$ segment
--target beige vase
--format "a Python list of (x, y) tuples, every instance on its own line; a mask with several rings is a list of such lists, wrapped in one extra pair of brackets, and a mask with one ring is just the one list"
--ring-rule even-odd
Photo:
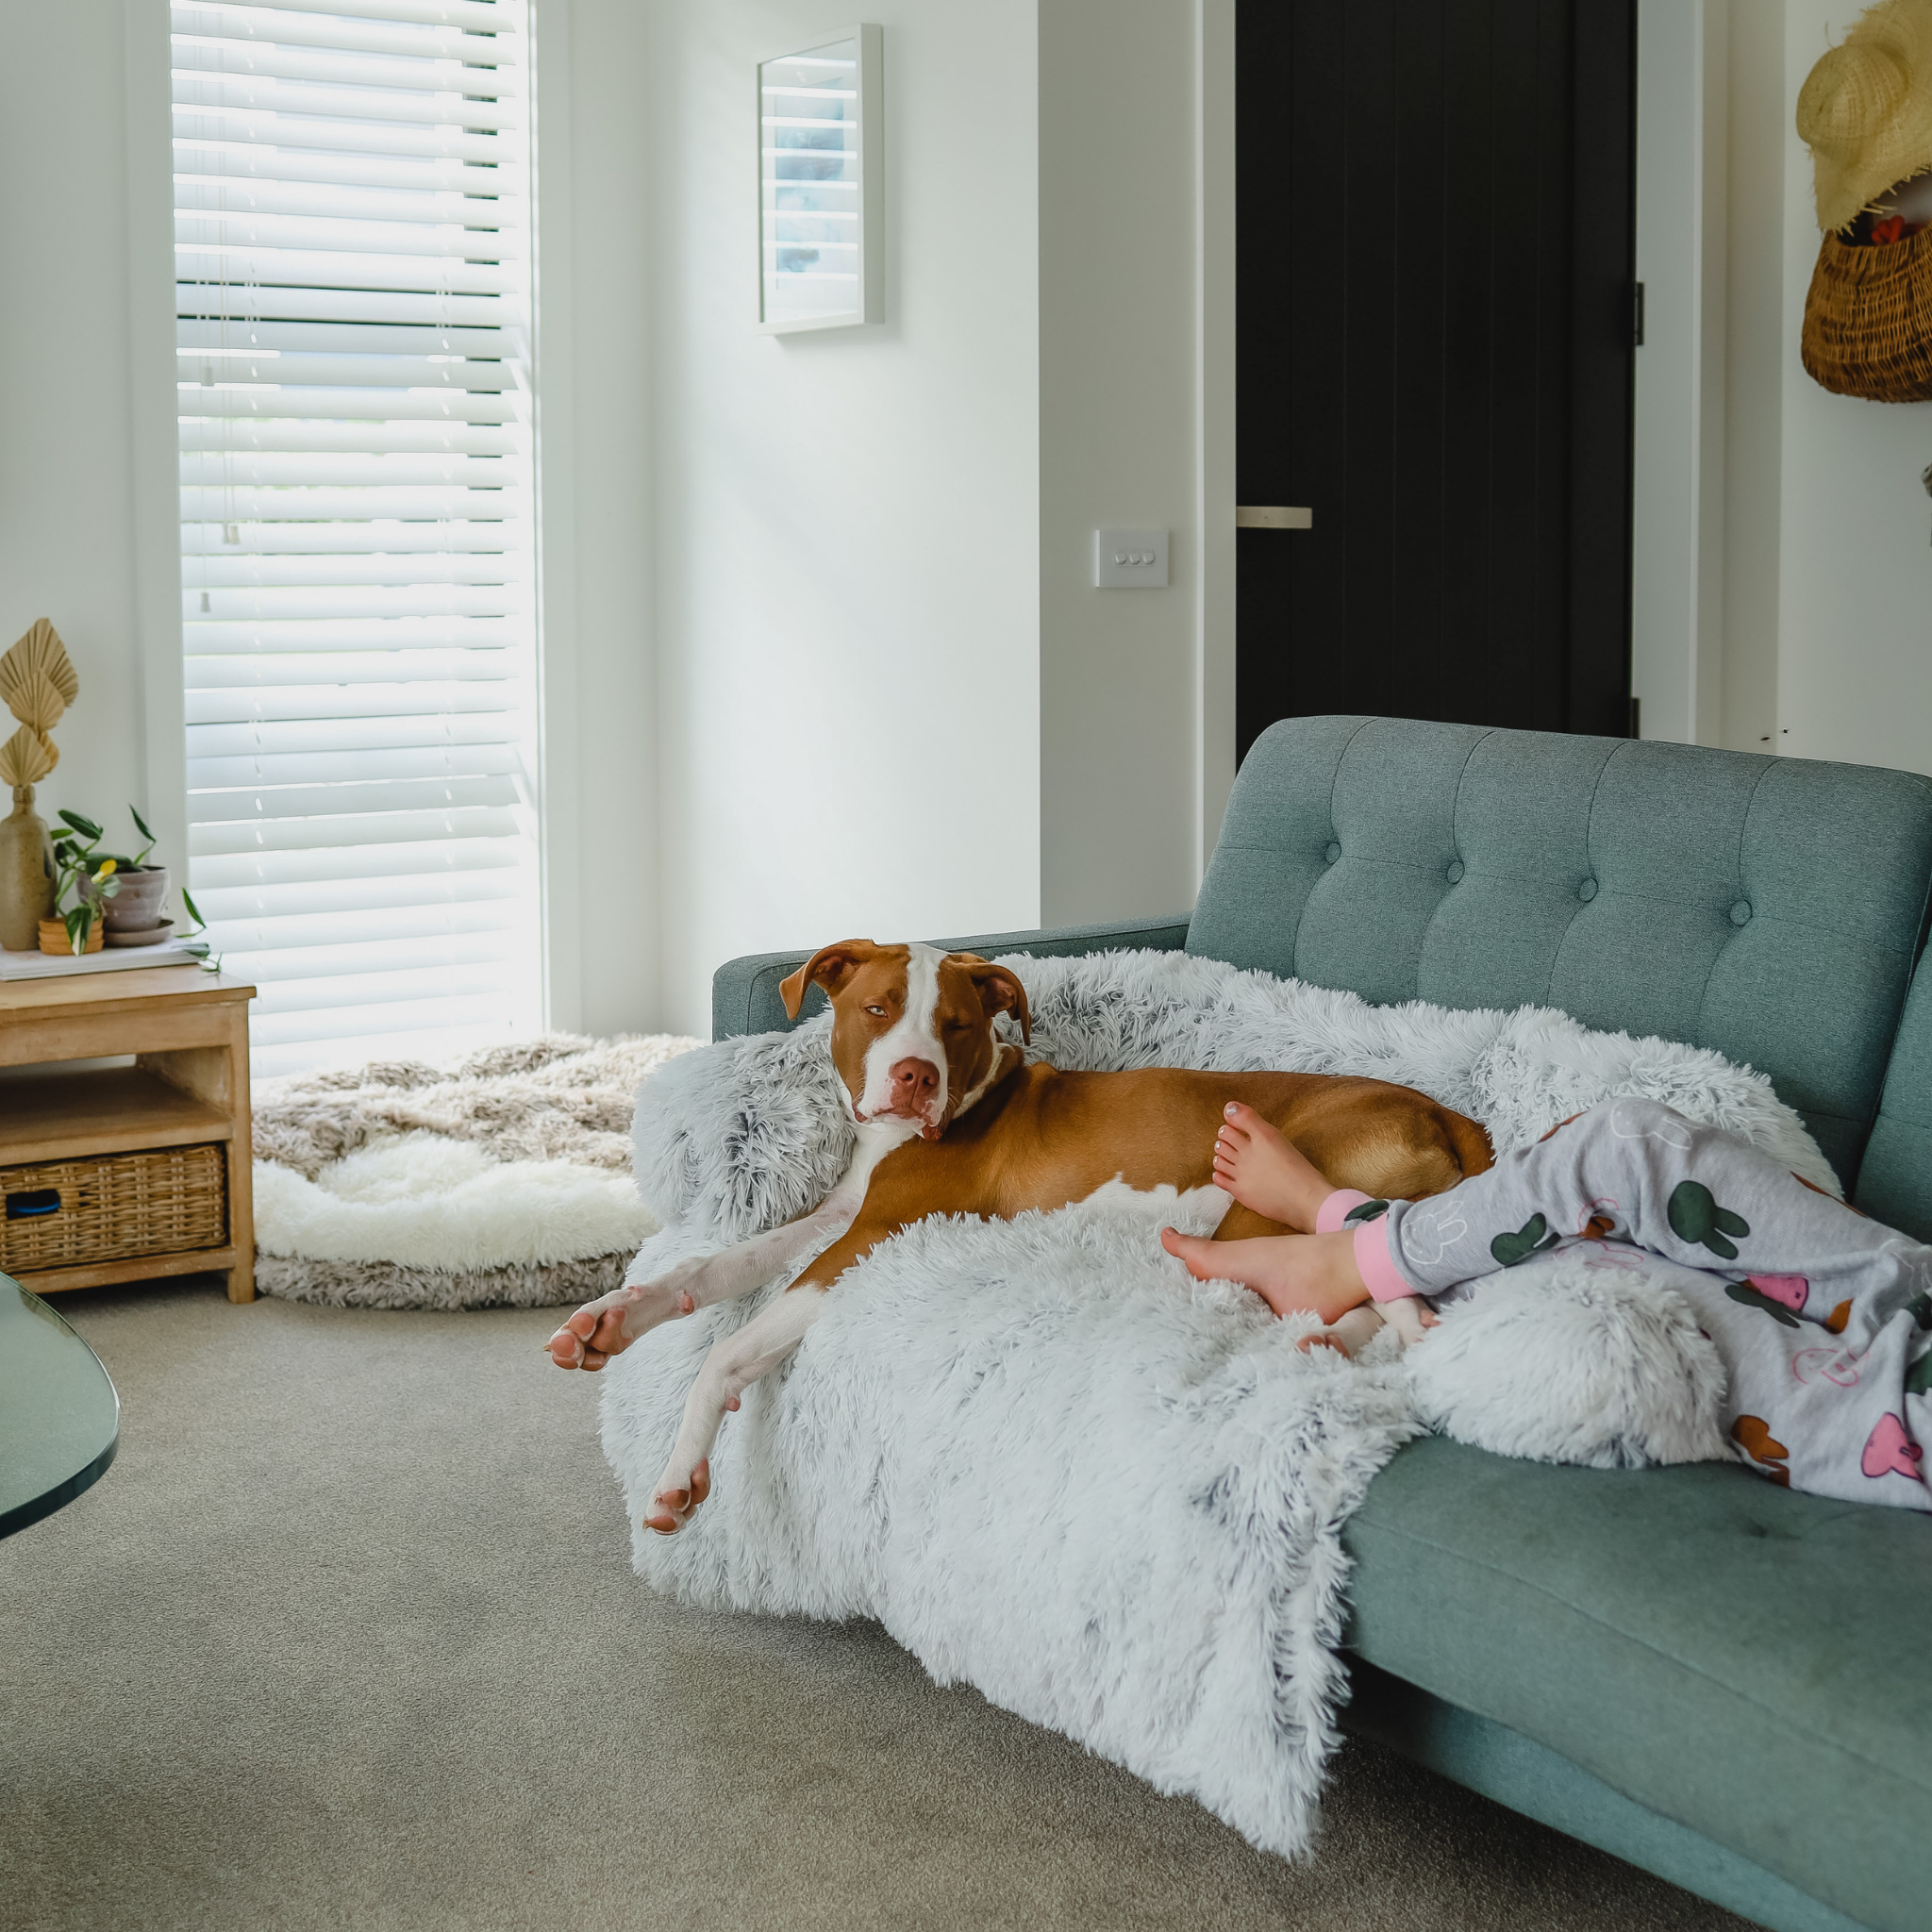
[(35, 794), (32, 785), (12, 788), (13, 810), (0, 822), (0, 947), (17, 951), (38, 950), (38, 924), (52, 911), (53, 894), (51, 853), (46, 825), (32, 809)]

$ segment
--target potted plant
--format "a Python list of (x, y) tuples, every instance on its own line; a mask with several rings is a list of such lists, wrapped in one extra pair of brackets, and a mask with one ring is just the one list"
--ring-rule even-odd
[(129, 813), (145, 842), (134, 857), (99, 851), (104, 828), (87, 816), (63, 808), (57, 814), (63, 824), (53, 843), (53, 916), (39, 923), (41, 951), (51, 954), (98, 952), (104, 941), (119, 946), (146, 945), (173, 937), (207, 965), (212, 949), (198, 938), (207, 924), (185, 887), (179, 893), (192, 925), (177, 935), (171, 922), (158, 917), (169, 884), (168, 868), (145, 863), (156, 837), (132, 807)]
[(161, 908), (171, 883), (167, 866), (146, 863), (157, 840), (138, 810), (130, 805), (129, 814), (144, 844), (132, 858), (112, 853), (119, 890), (106, 904), (104, 917), (107, 933), (115, 943), (138, 943), (142, 941), (119, 939), (118, 935), (145, 935), (150, 941), (164, 937), (171, 925), (161, 918)]
[(55, 865), (54, 916), (39, 923), (40, 950), (54, 955), (69, 951), (75, 956), (100, 950), (105, 932), (100, 917), (108, 902), (118, 895), (117, 858), (96, 853), (105, 831), (91, 820), (64, 808), (58, 814), (65, 828), (56, 836), (52, 848)]

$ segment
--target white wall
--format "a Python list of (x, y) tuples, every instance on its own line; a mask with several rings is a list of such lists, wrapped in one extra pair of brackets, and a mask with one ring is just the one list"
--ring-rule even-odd
[[(1640, 164), (1640, 271), (1652, 284), (1652, 313), (1661, 324), (1640, 355), (1636, 671), (1646, 735), (1932, 772), (1932, 510), (1918, 478), (1932, 457), (1932, 404), (1886, 405), (1831, 395), (1806, 375), (1799, 356), (1805, 296), (1819, 249), (1809, 155), (1794, 130), (1796, 96), (1817, 58), (1856, 15), (1824, 0), (1647, 0), (1643, 115), (1674, 155), (1705, 158), (1702, 183), (1679, 167), (1679, 199), (1672, 203), (1657, 143)], [(1718, 12), (1723, 9), (1723, 98), (1693, 83), (1687, 65), (1701, 45), (1714, 75)], [(1680, 327), (1701, 279), (1707, 316), (1701, 344)], [(1646, 459), (1646, 435), (1671, 440), (1675, 468)], [(1721, 306), (1721, 358), (1711, 356), (1711, 308)], [(1721, 570), (1711, 558), (1711, 530), (1722, 525)], [(1722, 477), (1721, 509), (1710, 508), (1711, 477)]]
[(1777, 742), (1776, 665), (1780, 614), (1779, 527), (1784, 482), (1782, 425), (1786, 152), (1784, 8), (1776, 0), (1741, 0), (1732, 7), (1729, 27), (1726, 146), (1728, 192), (1725, 225), (1710, 233), (1710, 255), (1723, 260), (1726, 280), (1724, 472), (1726, 479), (1722, 636), (1717, 642), (1723, 678), (1720, 742), (1733, 749), (1770, 752)]
[(1809, 154), (1794, 134), (1796, 94), (1815, 59), (1848, 25), (1847, 9), (1830, 0), (1787, 0), (1784, 83), (1785, 179), (1779, 630), (1777, 648), (1777, 745), (1793, 755), (1890, 765), (1932, 774), (1932, 508), (1919, 477), (1932, 458), (1932, 403), (1891, 406), (1832, 395), (1807, 377), (1798, 358), (1802, 310), (1818, 248)]
[(113, 832), (132, 836), (125, 807), (147, 801), (132, 470), (127, 197), (122, 0), (65, 0), (58, 7), (5, 0), (0, 25), (7, 54), (0, 75), (0, 262), (6, 263), (6, 296), (0, 307), (0, 650), (42, 615), (52, 619), (80, 675), (80, 697), (54, 734), (62, 762), (40, 790), (37, 809), (50, 821), (57, 806), (105, 815)]
[(652, 479), (649, 377), (651, 130), (639, 100), (650, 69), (645, 12), (630, 0), (534, 0), (539, 92), (539, 431), (541, 455), (544, 686), (544, 823), (551, 1024), (595, 1034), (657, 1028), (664, 1007), (658, 943), (659, 826), (652, 595)]
[(896, 0), (868, 12), (884, 26), (886, 297), (880, 325), (780, 338), (756, 332), (754, 65), (839, 23), (797, 0), (654, 0), (649, 14), (653, 436), (664, 1020), (708, 1032), (710, 974), (729, 956), (870, 934), (882, 940), (1035, 924), (1041, 906), (1040, 401), (1035, 8), (1030, 0), (989, 0), (968, 8)]

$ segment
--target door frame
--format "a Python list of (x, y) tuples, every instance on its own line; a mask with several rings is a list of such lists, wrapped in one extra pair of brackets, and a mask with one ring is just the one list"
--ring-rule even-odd
[(1724, 610), (1726, 297), (1730, 0), (1638, 0), (1637, 276), (1645, 289), (1644, 341), (1637, 358), (1633, 479), (1631, 691), (1641, 708), (1641, 737), (1720, 745)]
[(1197, 614), (1197, 852), (1202, 876), (1217, 841), (1236, 770), (1236, 0), (1196, 0), (1196, 418), (1199, 439), (1197, 526), (1201, 532), (1200, 608)]

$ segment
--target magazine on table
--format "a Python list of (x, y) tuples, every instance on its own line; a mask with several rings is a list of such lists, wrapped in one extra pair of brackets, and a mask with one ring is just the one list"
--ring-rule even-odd
[(139, 947), (108, 949), (78, 956), (0, 949), (0, 982), (164, 966), (195, 966), (203, 963), (209, 949), (200, 941), (177, 941)]

